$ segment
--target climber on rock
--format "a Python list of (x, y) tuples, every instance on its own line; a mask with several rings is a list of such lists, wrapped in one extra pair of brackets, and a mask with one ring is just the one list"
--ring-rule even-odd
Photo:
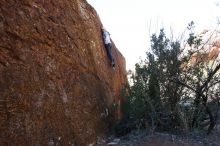
[(111, 62), (111, 66), (114, 67), (115, 67), (115, 63), (112, 53), (112, 45), (111, 41), (110, 34), (104, 27), (101, 28), (102, 32), (102, 35), (105, 47), (107, 52), (108, 58), (109, 58)]

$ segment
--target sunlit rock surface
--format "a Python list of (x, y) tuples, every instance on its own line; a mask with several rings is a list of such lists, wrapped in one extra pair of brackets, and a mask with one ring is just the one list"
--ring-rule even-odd
[(100, 28), (101, 23), (94, 9), (84, 0), (15, 0), (1, 0), (0, 3), (0, 145), (22, 146), (63, 145), (84, 145), (94, 143), (98, 137), (104, 136), (111, 126), (114, 118), (120, 118), (121, 90), (126, 82), (126, 78), (125, 59), (117, 49), (113, 46), (113, 55), (116, 61), (116, 66), (115, 70), (111, 68), (102, 40)]

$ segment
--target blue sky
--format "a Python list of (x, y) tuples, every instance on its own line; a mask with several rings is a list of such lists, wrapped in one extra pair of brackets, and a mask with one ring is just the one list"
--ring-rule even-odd
[(153, 33), (158, 32), (161, 27), (165, 28), (166, 34), (170, 34), (170, 30), (172, 29), (172, 33), (177, 37), (184, 31), (188, 23), (193, 20), (195, 23), (198, 32), (204, 29), (211, 29), (217, 26), (217, 19), (220, 15), (220, 8), (219, 6), (220, 0), (86, 0), (95, 8), (99, 15), (103, 24), (110, 33), (112, 39), (120, 51), (125, 56), (126, 60), (126, 68), (133, 70), (135, 63), (139, 62), (140, 58), (144, 59), (148, 50), (150, 46), (149, 36)]

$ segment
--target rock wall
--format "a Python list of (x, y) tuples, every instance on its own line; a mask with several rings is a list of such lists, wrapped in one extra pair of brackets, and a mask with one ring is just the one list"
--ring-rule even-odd
[(199, 36), (202, 42), (201, 43), (202, 48), (201, 48), (197, 51), (195, 50), (196, 48), (197, 47), (191, 48), (196, 53), (192, 54), (192, 55), (189, 63), (193, 66), (201, 62), (207, 62), (220, 61), (220, 54), (219, 56), (220, 50), (220, 32), (219, 32), (215, 30), (204, 30)]
[(101, 23), (94, 9), (84, 0), (1, 0), (0, 3), (0, 145), (21, 146), (64, 145), (62, 146), (74, 145), (81, 146), (94, 143), (98, 137), (105, 136), (112, 124), (113, 117), (120, 118), (120, 105), (121, 101), (120, 92), (127, 80), (126, 78), (125, 59), (117, 49), (113, 46), (113, 55), (116, 61), (116, 66), (115, 70), (111, 68), (103, 43), (101, 35)]

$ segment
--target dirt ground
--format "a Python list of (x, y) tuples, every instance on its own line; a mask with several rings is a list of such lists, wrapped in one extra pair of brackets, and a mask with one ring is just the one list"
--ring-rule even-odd
[[(215, 129), (211, 135), (207, 135), (205, 131), (196, 131), (185, 134), (178, 134), (162, 133), (158, 132), (150, 133), (145, 130), (139, 130), (133, 131), (130, 133), (122, 137), (118, 137), (116, 138), (114, 137), (110, 138), (103, 143), (98, 144), (98, 146), (220, 146), (220, 134), (219, 129), (215, 128)], [(115, 140), (115, 138), (118, 142), (114, 145), (107, 145), (111, 142)]]

